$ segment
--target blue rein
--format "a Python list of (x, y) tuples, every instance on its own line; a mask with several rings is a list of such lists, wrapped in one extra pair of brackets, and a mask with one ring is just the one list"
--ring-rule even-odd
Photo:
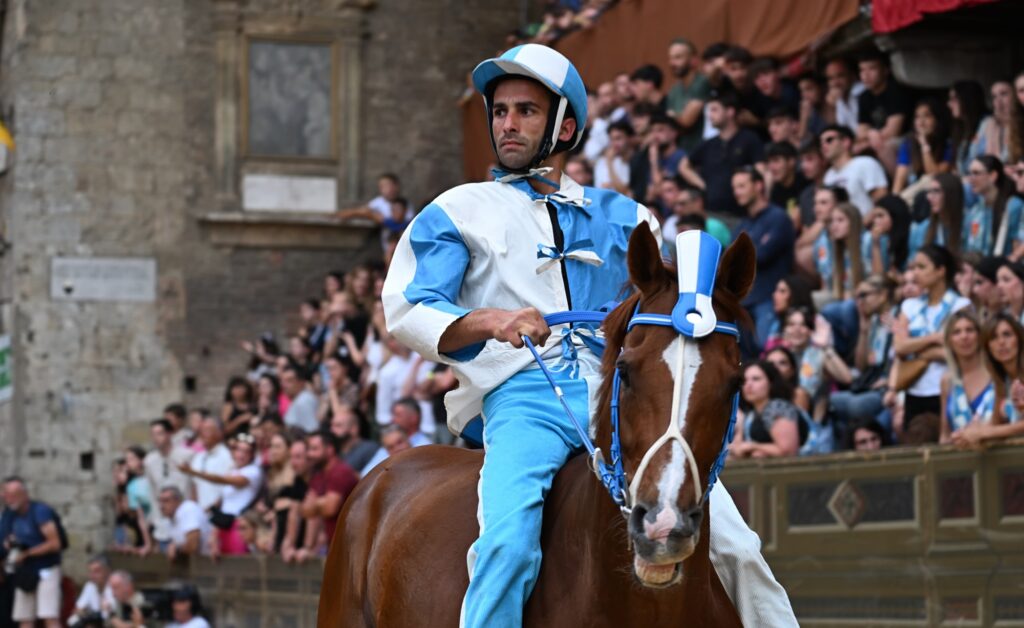
[[(620, 433), (619, 402), (621, 383), (620, 370), (617, 366), (613, 374), (611, 408), (612, 430), (610, 452), (611, 462), (606, 462), (602, 452), (594, 444), (589, 435), (572, 411), (560, 387), (531, 340), (524, 335), (523, 340), (548, 381), (588, 452), (592, 468), (614, 501), (624, 513), (628, 513), (631, 507), (627, 491), (628, 483), (623, 466)], [(733, 396), (732, 410), (728, 427), (718, 456), (709, 474), (708, 489), (702, 494), (701, 505), (706, 501), (726, 461), (728, 445), (732, 438), (736, 420), (738, 401), (738, 393)], [(693, 338), (692, 326), (682, 328), (672, 315), (639, 313), (639, 303), (627, 326), (627, 334), (635, 325), (650, 325), (674, 328), (682, 335)], [(602, 323), (608, 312), (582, 311), (565, 311), (543, 317), (549, 326), (576, 323)], [(713, 332), (729, 334), (739, 340), (739, 328), (733, 323), (715, 322)]]

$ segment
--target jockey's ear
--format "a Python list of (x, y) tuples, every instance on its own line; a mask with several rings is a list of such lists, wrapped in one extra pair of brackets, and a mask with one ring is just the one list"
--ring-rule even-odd
[(756, 272), (756, 252), (752, 240), (746, 232), (742, 232), (727, 249), (720, 260), (717, 278), (717, 284), (731, 293), (741, 301), (749, 292), (753, 284)]
[(664, 265), (657, 241), (648, 224), (645, 222), (637, 225), (630, 236), (627, 258), (629, 272), (631, 281), (639, 290), (643, 294), (648, 295), (663, 287), (670, 279), (669, 274)]

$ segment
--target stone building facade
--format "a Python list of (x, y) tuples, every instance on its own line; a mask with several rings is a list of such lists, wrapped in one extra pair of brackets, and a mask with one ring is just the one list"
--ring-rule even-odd
[[(18, 144), (8, 169), (0, 178), (0, 334), (10, 337), (13, 392), (0, 406), (0, 472), (25, 475), (35, 495), (54, 504), (64, 516), (77, 558), (110, 542), (112, 485), (109, 469), (118, 451), (127, 444), (148, 442), (147, 422), (173, 400), (218, 407), (225, 378), (245, 368), (239, 341), (269, 330), (280, 336), (294, 324), (299, 300), (319, 293), (324, 272), (374, 260), (380, 253), (377, 235), (365, 226), (340, 225), (323, 211), (370, 199), (379, 172), (396, 171), (414, 205), (461, 181), (461, 142), (457, 99), (474, 62), (494, 52), (519, 17), (519, 3), (467, 0), (9, 0), (5, 5), (0, 62), (0, 115)], [(277, 89), (301, 76), (317, 95)], [(287, 154), (295, 128), (309, 140), (297, 155)], [(305, 107), (304, 127), (273, 111), (292, 112)], [(254, 148), (262, 141), (276, 151), (281, 154), (259, 155)]]

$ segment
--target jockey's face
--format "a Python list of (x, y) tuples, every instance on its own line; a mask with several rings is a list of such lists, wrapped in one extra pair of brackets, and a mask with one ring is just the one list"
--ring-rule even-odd
[[(537, 153), (545, 132), (553, 94), (534, 80), (513, 78), (505, 80), (498, 85), (493, 96), (492, 109), (492, 131), (499, 161), (505, 168), (520, 169), (527, 167)], [(567, 119), (562, 122), (559, 139), (570, 139), (575, 132), (575, 120)]]

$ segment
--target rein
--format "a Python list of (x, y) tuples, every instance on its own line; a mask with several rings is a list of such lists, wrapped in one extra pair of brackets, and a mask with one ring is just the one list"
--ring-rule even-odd
[[(531, 340), (523, 335), (523, 340), (548, 381), (588, 452), (591, 468), (623, 514), (628, 516), (631, 512), (645, 471), (650, 461), (663, 444), (672, 441), (679, 443), (687, 460), (693, 479), (697, 501), (703, 506), (724, 467), (729, 443), (734, 432), (739, 396), (734, 394), (730, 420), (718, 455), (710, 471), (707, 491), (701, 491), (699, 470), (691, 448), (681, 432), (679, 425), (679, 414), (683, 387), (689, 372), (685, 367), (684, 360), (687, 339), (692, 341), (713, 333), (725, 333), (739, 339), (739, 327), (732, 323), (718, 322), (712, 308), (711, 298), (721, 245), (706, 233), (691, 231), (677, 236), (677, 251), (690, 250), (697, 252), (690, 264), (680, 265), (680, 295), (671, 315), (640, 312), (640, 302), (636, 307), (627, 325), (626, 334), (638, 325), (671, 327), (678, 332), (680, 341), (674, 380), (672, 412), (667, 429), (646, 451), (630, 483), (623, 468), (620, 432), (619, 402), (621, 383), (620, 367), (616, 366), (613, 376), (611, 406), (612, 433), (610, 450), (611, 462), (606, 462), (603, 452), (596, 446), (575, 416), (550, 371)], [(567, 311), (544, 316), (548, 325), (603, 322), (607, 312)]]

